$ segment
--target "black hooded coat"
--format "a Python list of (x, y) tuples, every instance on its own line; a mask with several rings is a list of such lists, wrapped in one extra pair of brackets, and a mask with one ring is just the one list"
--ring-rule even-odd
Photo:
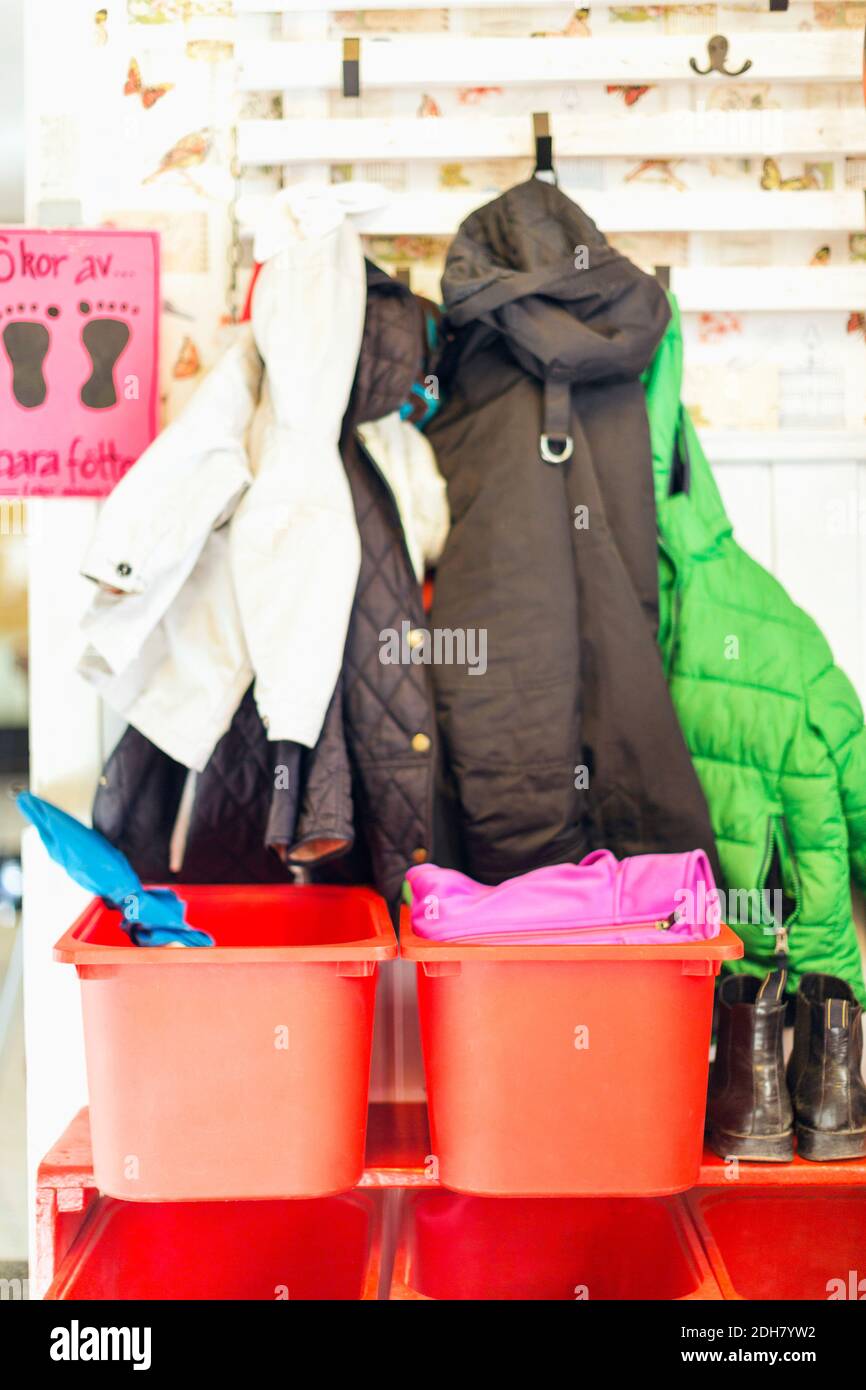
[(483, 676), (455, 664), (433, 666), (438, 725), (461, 831), (465, 869), (480, 881), (494, 883), (532, 868), (578, 859), (601, 846), (624, 855), (703, 848), (718, 865), (708, 810), (669, 695), (657, 646), (657, 539), (650, 440), (642, 377), (670, 319), (667, 299), (660, 285), (610, 246), (591, 220), (557, 188), (532, 178), (466, 219), (448, 253), (442, 291), (451, 340), (440, 368), (443, 405), (427, 431), (450, 492), (451, 532), (438, 566), (432, 618), (434, 628), (486, 631), (487, 669)]

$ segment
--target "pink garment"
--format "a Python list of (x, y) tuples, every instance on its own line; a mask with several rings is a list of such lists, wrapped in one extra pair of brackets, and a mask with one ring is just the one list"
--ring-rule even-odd
[(411, 920), (414, 933), (435, 941), (463, 941), (484, 944), (651, 944), (706, 940), (719, 935), (721, 908), (709, 861), (703, 851), (637, 856), (618, 861), (609, 850), (596, 850), (577, 863), (541, 868), (493, 886), (482, 885), (459, 872), (430, 865), (411, 868), (406, 875), (412, 893)]

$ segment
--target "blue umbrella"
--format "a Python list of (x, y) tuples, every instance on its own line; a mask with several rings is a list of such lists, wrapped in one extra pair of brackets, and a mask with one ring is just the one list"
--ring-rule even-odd
[(22, 813), (36, 828), (49, 854), (77, 883), (121, 912), (124, 927), (134, 944), (141, 946), (162, 946), (174, 942), (188, 946), (214, 946), (216, 941), (208, 934), (185, 924), (186, 904), (170, 889), (145, 889), (126, 857), (97, 831), (86, 826), (53, 804), (26, 791), (17, 794), (17, 804)]

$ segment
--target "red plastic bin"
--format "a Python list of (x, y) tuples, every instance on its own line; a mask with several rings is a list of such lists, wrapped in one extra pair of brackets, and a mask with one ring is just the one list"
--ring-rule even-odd
[(372, 1300), (378, 1297), (381, 1250), (380, 1203), (372, 1196), (356, 1194), (315, 1200), (208, 1203), (132, 1204), (109, 1198), (99, 1198), (61, 1264), (45, 1298), (50, 1301), (83, 1300)]
[(441, 1191), (407, 1193), (390, 1288), (390, 1299), (485, 1300), (719, 1300), (721, 1295), (681, 1199), (510, 1199), (469, 1197)]
[(815, 1187), (787, 1191), (766, 1188), (737, 1193), (711, 1189), (696, 1190), (687, 1200), (725, 1300), (773, 1299), (792, 1300), (863, 1299), (866, 1295), (866, 1191), (860, 1188)]
[(723, 960), (742, 956), (743, 944), (726, 925), (713, 941), (653, 946), (504, 946), (432, 943), (414, 935), (406, 913), (400, 942), (402, 955), (418, 962), (418, 995), (433, 1152), (443, 1186), (469, 1194), (506, 1196), (663, 1195), (686, 1190), (698, 1180), (701, 1162), (714, 980)]
[(182, 886), (190, 923), (212, 932), (215, 948), (135, 948), (121, 929), (119, 915), (95, 900), (55, 946), (55, 959), (76, 965), (81, 984), (95, 1182), (102, 1193), (132, 1201), (317, 1197), (348, 1190), (357, 1184), (363, 1169), (377, 962), (395, 957), (396, 939), (383, 900), (370, 890), (330, 887)]

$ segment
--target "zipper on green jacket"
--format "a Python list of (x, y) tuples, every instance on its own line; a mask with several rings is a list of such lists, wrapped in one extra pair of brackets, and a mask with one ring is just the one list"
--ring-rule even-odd
[(669, 624), (669, 631), (666, 646), (661, 652), (665, 677), (669, 681), (679, 643), (679, 628), (682, 598), (682, 588), (678, 569), (671, 552), (659, 536), (658, 547), (669, 563), (673, 576), (673, 582), (671, 590)]
[(765, 891), (774, 849), (778, 850), (783, 893), (787, 892), (785, 885), (786, 869), (792, 891), (790, 895), (794, 901), (794, 907), (787, 917), (776, 924), (774, 930), (775, 942), (774, 953), (782, 963), (787, 963), (789, 956), (789, 933), (800, 911), (802, 899), (800, 881), (792, 846), (784, 816), (773, 814), (768, 819), (765, 846), (759, 878), (761, 892)]

